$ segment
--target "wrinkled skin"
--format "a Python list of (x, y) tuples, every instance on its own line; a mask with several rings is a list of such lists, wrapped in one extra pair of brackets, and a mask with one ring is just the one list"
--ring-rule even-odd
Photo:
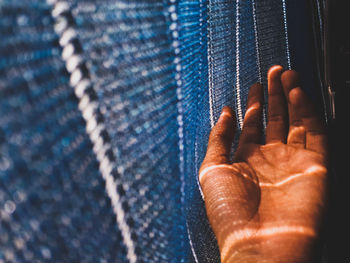
[(218, 241), (222, 262), (312, 262), (314, 247), (318, 237), (326, 207), (327, 191), (327, 154), (326, 131), (311, 103), (299, 86), (298, 74), (294, 71), (283, 71), (282, 66), (273, 66), (268, 73), (268, 111), (265, 144), (261, 144), (263, 92), (260, 84), (256, 84), (251, 87), (248, 97), (247, 108), (239, 143), (232, 162), (230, 158), (230, 151), (235, 131), (235, 119), (234, 112), (226, 106), (210, 135), (207, 153), (200, 170), (199, 179), (204, 194), (207, 213), (210, 222)]

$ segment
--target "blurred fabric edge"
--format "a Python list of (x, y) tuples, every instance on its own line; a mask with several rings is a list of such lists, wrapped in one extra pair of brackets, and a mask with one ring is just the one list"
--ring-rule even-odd
[[(318, 82), (322, 79), (316, 66), (314, 41), (322, 20), (322, 1), (278, 0), (112, 1), (49, 0), (19, 1), (1, 0), (0, 5), (0, 174), (0, 262), (219, 262), (219, 252), (207, 219), (197, 179), (198, 170), (205, 153), (208, 134), (222, 107), (228, 104), (236, 110), (240, 128), (245, 110), (246, 96), (250, 85), (259, 81), (266, 87), (266, 72), (271, 65), (278, 64), (301, 72), (303, 86), (322, 109), (326, 98)], [(316, 22), (310, 18), (316, 15), (321, 19)]]

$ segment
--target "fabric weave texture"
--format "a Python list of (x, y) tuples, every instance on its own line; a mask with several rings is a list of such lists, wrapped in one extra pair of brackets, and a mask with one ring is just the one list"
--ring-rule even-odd
[(209, 131), (216, 121), (223, 106), (228, 105), (235, 109), (239, 129), (242, 125), (248, 89), (254, 82), (262, 82), (266, 89), (266, 72), (270, 66), (277, 64), (300, 71), (305, 89), (322, 107), (322, 91), (315, 87), (315, 68), (312, 61), (312, 41), (310, 37), (307, 7), (305, 1), (279, 0), (95, 0), (24, 0), (20, 1), (0, 0), (0, 262), (220, 262), (216, 240), (208, 222), (197, 177), (199, 167), (204, 157)]

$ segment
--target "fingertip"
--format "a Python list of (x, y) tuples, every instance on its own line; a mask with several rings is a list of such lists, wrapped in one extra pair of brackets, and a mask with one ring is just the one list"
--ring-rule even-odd
[(289, 92), (289, 100), (293, 109), (294, 109), (295, 115), (296, 116), (298, 116), (298, 118), (306, 118), (304, 117), (311, 118), (317, 118), (317, 114), (315, 110), (314, 106), (312, 102), (306, 94), (300, 87), (296, 87)]
[(235, 114), (233, 110), (229, 107), (228, 106), (224, 106), (220, 115), (219, 120), (218, 118), (218, 123), (219, 123), (225, 120), (232, 120), (234, 123), (236, 119), (235, 118)]
[(271, 67), (270, 68), (268, 71), (268, 79), (272, 78), (281, 74), (282, 74), (283, 68), (281, 65), (275, 65)]
[(274, 65), (276, 66), (271, 67), (268, 72), (268, 91), (269, 95), (278, 94), (283, 93), (282, 88), (281, 79), (281, 75), (283, 71), (283, 67), (279, 65)]
[(234, 111), (228, 106), (224, 106), (222, 110), (221, 115), (222, 117), (222, 115), (232, 117), (234, 116)]
[(213, 128), (210, 135), (224, 137), (227, 138), (232, 138), (236, 129), (236, 120), (234, 111), (230, 108), (231, 107), (226, 106), (223, 108), (219, 118), (217, 122)]
[(247, 105), (247, 109), (251, 107), (250, 106), (254, 104), (255, 106), (258, 102), (259, 105), (263, 103), (263, 89), (262, 84), (258, 83), (256, 83), (251, 86), (251, 87), (248, 94)]
[(274, 65), (270, 67), (268, 71), (268, 75), (272, 74), (276, 72), (280, 72), (283, 71), (283, 67), (280, 65)]
[(234, 136), (236, 128), (236, 124), (234, 111), (229, 107), (225, 106), (222, 110), (221, 114), (217, 122), (210, 132), (207, 150), (207, 152), (202, 165), (201, 169), (206, 167), (210, 164), (217, 164), (228, 163), (230, 160), (230, 156), (231, 146)]
[(295, 87), (300, 85), (299, 82), (299, 74), (294, 70), (288, 70), (284, 72), (283, 72), (281, 76), (281, 80), (283, 84), (289, 87)]

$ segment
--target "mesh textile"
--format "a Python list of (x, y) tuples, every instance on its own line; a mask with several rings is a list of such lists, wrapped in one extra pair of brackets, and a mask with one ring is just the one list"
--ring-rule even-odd
[(20, 1), (0, 0), (0, 248), (0, 262), (220, 262), (216, 241), (207, 219), (197, 177), (199, 167), (204, 157), (209, 133), (224, 105), (235, 108), (239, 129), (242, 124), (248, 90), (253, 83), (261, 81), (266, 89), (266, 72), (271, 65), (278, 64), (298, 70), (303, 77), (302, 83), (318, 104), (322, 106), (322, 94), (314, 85), (315, 68), (312, 61), (312, 50), (307, 7), (304, 0), (135, 0), (131, 1), (91, 0), (24, 0)]

